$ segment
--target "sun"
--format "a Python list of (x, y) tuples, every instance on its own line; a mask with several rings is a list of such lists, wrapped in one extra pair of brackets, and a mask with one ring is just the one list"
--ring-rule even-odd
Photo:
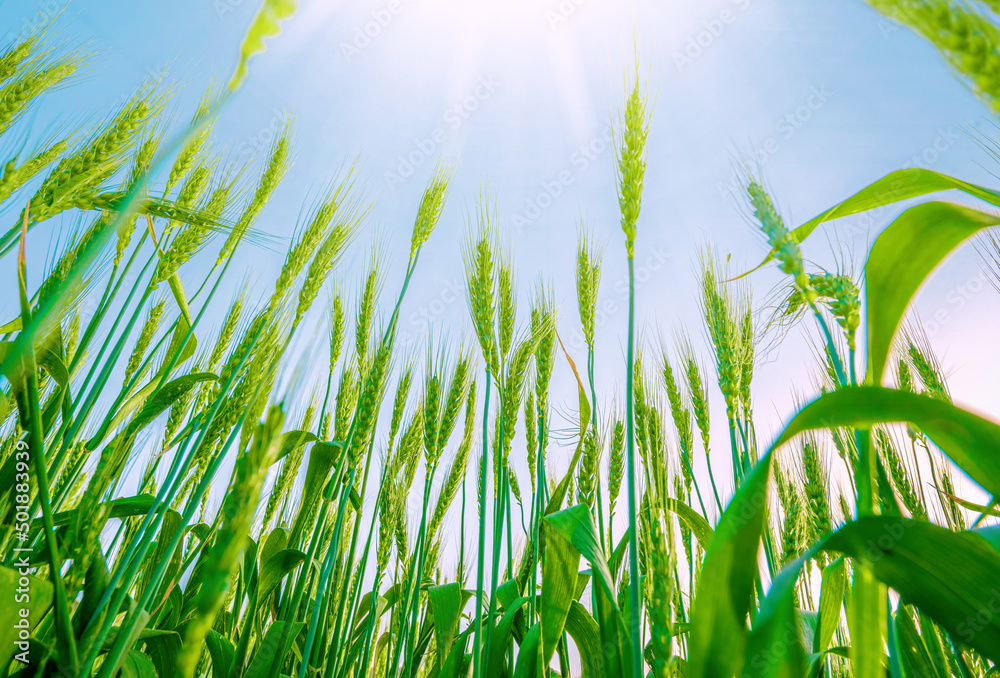
[(339, 62), (346, 77), (362, 70), (374, 81), (391, 82), (393, 76), (406, 82), (426, 85), (425, 95), (459, 102), (484, 77), (493, 77), (504, 82), (504, 95), (518, 111), (528, 111), (542, 101), (555, 108), (569, 130), (592, 137), (595, 126), (606, 123), (596, 112), (606, 111), (613, 95), (606, 83), (619, 81), (619, 64), (628, 61), (636, 41), (648, 42), (639, 33), (670, 30), (687, 24), (697, 5), (689, 0), (668, 2), (603, 0), (375, 0), (363, 3), (304, 1), (299, 15), (288, 26), (289, 38), (309, 45), (308, 53), (315, 55), (317, 46), (327, 59)]

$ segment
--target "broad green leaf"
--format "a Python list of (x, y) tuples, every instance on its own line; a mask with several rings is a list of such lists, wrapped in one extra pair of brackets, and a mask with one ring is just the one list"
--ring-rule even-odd
[(436, 640), (438, 666), (442, 664), (448, 656), (457, 630), (465, 600), (460, 584), (455, 582), (429, 587), (427, 591), (429, 607), (433, 615), (434, 629)]
[(228, 86), (230, 90), (235, 90), (240, 87), (248, 72), (248, 62), (252, 56), (266, 50), (265, 39), (278, 35), (281, 31), (280, 22), (292, 16), (298, 7), (298, 0), (265, 0), (244, 37), (240, 50), (240, 55), (236, 70), (231, 79)]
[(530, 627), (520, 645), (514, 670), (513, 678), (533, 678), (538, 675), (539, 659), (539, 644), (541, 633), (541, 623), (537, 622)]
[(785, 568), (775, 579), (755, 618), (752, 630), (747, 637), (742, 670), (739, 675), (743, 678), (802, 678), (806, 671), (806, 657), (802, 642), (799, 616), (795, 607), (795, 585), (808, 556), (803, 556)]
[(423, 623), (420, 626), (417, 635), (417, 641), (410, 661), (413, 666), (420, 666), (424, 655), (434, 634), (434, 629), (433, 620), (425, 616)]
[(296, 544), (305, 527), (305, 521), (311, 517), (311, 507), (318, 503), (322, 497), (331, 472), (344, 454), (344, 449), (342, 443), (332, 442), (321, 442), (314, 445), (310, 449), (303, 490), (301, 495), (303, 499), (300, 503), (298, 513), (289, 534), (289, 543)]
[(237, 588), (237, 596), (242, 597), (241, 594), (244, 593), (248, 596), (256, 596), (258, 589), (259, 570), (258, 563), (258, 555), (259, 547), (256, 541), (251, 537), (246, 537), (245, 544), (243, 550), (243, 560), (240, 580), (243, 584), (243, 588)]
[(121, 666), (121, 670), (119, 675), (123, 678), (158, 678), (153, 664), (151, 658), (142, 652), (133, 650), (129, 652)]
[[(908, 168), (890, 173), (843, 201), (832, 207), (795, 229), (792, 234), (796, 241), (800, 243), (805, 241), (821, 223), (871, 210), (908, 199), (937, 192), (956, 189), (1000, 207), (1000, 193), (987, 188), (976, 185), (936, 172), (922, 168)], [(773, 252), (768, 254), (765, 260), (752, 270), (756, 270), (773, 258)]]
[(182, 645), (181, 637), (178, 633), (171, 631), (162, 631), (154, 633), (144, 633), (140, 637), (143, 642), (143, 651), (150, 656), (158, 676), (164, 676), (171, 675), (175, 667)]
[(277, 527), (264, 538), (258, 553), (258, 559), (261, 564), (265, 563), (275, 554), (287, 548), (288, 538), (288, 530), (281, 527)]
[(867, 562), (861, 560), (854, 563), (851, 595), (847, 610), (848, 627), (852, 640), (849, 651), (854, 676), (861, 678), (882, 678), (883, 634), (886, 624), (886, 591)]
[(595, 591), (595, 600), (602, 623), (600, 627), (601, 639), (605, 665), (608, 675), (631, 675), (630, 635), (621, 612), (617, 605), (617, 589), (587, 506), (580, 504), (544, 517), (545, 522), (560, 533), (590, 562)]
[(625, 556), (627, 552), (630, 529), (626, 527), (624, 532), (618, 544), (612, 552), (608, 560), (608, 564), (611, 575), (613, 581), (618, 581), (618, 573), (624, 561)]
[(115, 414), (98, 433), (86, 443), (87, 449), (95, 450), (108, 434), (119, 426), (135, 411), (140, 410), (122, 434), (127, 437), (135, 434), (151, 422), (177, 399), (199, 383), (218, 379), (217, 375), (210, 373), (193, 373), (175, 379), (156, 389), (161, 379), (155, 376), (137, 392), (122, 404)]
[(805, 650), (812, 647), (815, 643), (815, 639), (818, 621), (818, 613), (810, 610), (804, 610), (800, 608), (796, 608), (795, 613), (798, 623), (802, 648)]
[[(179, 637), (175, 631), (151, 628), (143, 628), (134, 633), (135, 643), (141, 643), (145, 644), (162, 638)], [(114, 625), (111, 629), (102, 646), (102, 652), (111, 650), (121, 630), (121, 625)]]
[(844, 388), (822, 396), (800, 410), (788, 425), (774, 445), (776, 447), (786, 442), (799, 433), (809, 430), (839, 427), (869, 428), (876, 424), (908, 422), (921, 430), (968, 475), (994, 496), (1000, 496), (1000, 460), (994, 451), (1000, 447), (1000, 426), (954, 405), (928, 396), (874, 386)]
[(902, 599), (925, 613), (957, 640), (977, 650), (995, 662), (1000, 660), (1000, 603), (996, 582), (1000, 580), (1000, 554), (980, 535), (968, 532), (957, 533), (929, 523), (899, 517), (867, 516), (846, 525), (823, 541), (822, 548), (841, 552), (867, 564), (876, 578), (899, 593)]
[(271, 556), (261, 567), (257, 601), (258, 609), (265, 604), (270, 596), (280, 584), (282, 580), (306, 559), (306, 555), (300, 551), (293, 549), (285, 549)]
[(285, 457), (297, 448), (301, 446), (318, 440), (315, 434), (308, 431), (294, 430), (282, 433), (282, 442), (277, 455), (274, 460), (275, 463)]
[[(99, 505), (102, 510), (107, 510), (109, 519), (118, 519), (140, 515), (144, 515), (149, 512), (155, 500), (152, 495), (142, 494), (136, 496), (121, 498)], [(78, 512), (77, 508), (53, 514), (53, 525), (57, 527), (70, 524)], [(33, 522), (33, 527), (41, 527), (42, 522), (40, 517)]]
[(902, 671), (903, 678), (948, 678), (948, 676), (939, 672), (938, 668), (914, 623), (911, 611), (907, 606), (901, 606), (892, 618), (894, 641), (889, 647), (890, 654), (895, 654)]
[(70, 378), (69, 372), (61, 356), (51, 348), (43, 345), (37, 353), (36, 360), (39, 367), (44, 369), (60, 387), (67, 388), (69, 384)]
[(505, 663), (507, 650), (511, 641), (511, 635), (516, 616), (523, 606), (529, 601), (529, 597), (521, 597), (515, 601), (514, 605), (507, 609), (492, 631), (491, 650), (487, 665), (486, 676), (500, 676)]
[(496, 598), (501, 607), (505, 609), (511, 606), (517, 598), (521, 597), (522, 593), (519, 587), (519, 583), (513, 579), (508, 579), (500, 584), (497, 589)]
[[(133, 647), (141, 638), (150, 620), (150, 612), (142, 609), (136, 616), (136, 623), (130, 626), (128, 633), (123, 636), (120, 627), (113, 640), (113, 644), (105, 659), (106, 664), (101, 668), (110, 668), (109, 675), (116, 675), (123, 667), (128, 658), (129, 648)], [(116, 655), (115, 649), (119, 647), (123, 648), (121, 652)], [(151, 668), (155, 677), (155, 668)]]
[(936, 267), (959, 245), (981, 230), (1000, 223), (1000, 216), (944, 202), (932, 202), (912, 207), (904, 212), (878, 236), (870, 251), (865, 268), (865, 284), (869, 366), (868, 383), (881, 384), (894, 337), (906, 311), (918, 290)]
[(837, 205), (818, 215), (793, 231), (793, 235), (798, 242), (803, 242), (815, 229), (820, 223), (867, 211), (904, 200), (946, 190), (956, 189), (1000, 207), (1000, 193), (987, 188), (976, 185), (924, 168), (909, 168), (892, 172)]
[(199, 539), (203, 544), (213, 532), (213, 528), (205, 523), (198, 523), (188, 528), (189, 532)]
[(271, 678), (283, 664), (284, 659), (296, 638), (306, 626), (305, 622), (289, 622), (280, 620), (271, 624), (268, 628), (254, 655), (243, 678)]
[(563, 534), (546, 521), (543, 525), (545, 549), (542, 559), (542, 588), (539, 609), (541, 624), (541, 635), (540, 642), (542, 662), (547, 665), (555, 651), (556, 647), (562, 636), (566, 620), (571, 604), (575, 599), (580, 558), (581, 554)]
[(600, 630), (595, 619), (585, 607), (575, 600), (571, 605), (565, 626), (566, 633), (573, 639), (578, 653), (582, 671), (581, 678), (599, 678), (606, 675), (605, 671)]
[(156, 547), (147, 558), (147, 565), (141, 581), (141, 588), (145, 589), (149, 584), (154, 568), (164, 559), (172, 559), (171, 565), (164, 578), (164, 586), (173, 586), (175, 578), (180, 577), (181, 557), (180, 542), (172, 553), (167, 551), (177, 531), (183, 529), (183, 518), (180, 513), (172, 509), (167, 509), (163, 515), (163, 519), (157, 534)]
[(138, 414), (131, 420), (126, 428), (125, 436), (132, 436), (145, 427), (198, 384), (209, 381), (218, 381), (218, 376), (209, 372), (189, 374), (170, 381), (157, 391), (142, 407)]
[(579, 504), (544, 517), (544, 522), (568, 541), (589, 561), (594, 572), (594, 581), (614, 600), (616, 596), (616, 588), (598, 538), (596, 529), (587, 505)]
[(208, 632), (205, 642), (212, 661), (213, 671), (214, 678), (226, 678), (231, 675), (233, 664), (235, 657), (235, 648), (230, 640), (213, 629)]
[(974, 532), (983, 538), (996, 550), (1000, 551), (1000, 524), (995, 524), (985, 527), (977, 528)]
[[(377, 596), (374, 617), (376, 623), (386, 611), (390, 610), (398, 601), (401, 585), (397, 583), (392, 585), (383, 595)], [(354, 635), (359, 638), (364, 631), (369, 621), (369, 616), (371, 613), (371, 597), (372, 593), (368, 592), (361, 598), (360, 607), (362, 614), (355, 624)]]
[(469, 636), (475, 627), (471, 626), (457, 638), (441, 668), (438, 678), (455, 678), (468, 675), (471, 656), (465, 652)]
[(822, 574), (821, 590), (817, 628), (812, 649), (812, 653), (823, 653), (829, 648), (841, 617), (841, 611), (847, 584), (845, 560), (841, 556), (825, 567)]
[(711, 543), (713, 532), (712, 528), (705, 518), (692, 509), (691, 507), (677, 499), (668, 498), (662, 501), (664, 508), (673, 512), (679, 517), (692, 532), (698, 540), (704, 550), (708, 549)]
[(91, 557), (84, 583), (83, 597), (78, 607), (74, 612), (74, 631), (79, 638), (90, 621), (97, 607), (98, 603), (105, 592), (109, 583), (109, 573), (106, 562), (101, 549), (96, 549)]
[(701, 574), (698, 580), (690, 617), (689, 649), (687, 675), (714, 678), (730, 678), (738, 673), (746, 641), (746, 620), (753, 602), (755, 581), (759, 579), (758, 559), (768, 500), (768, 485), (770, 476), (771, 456), (770, 450), (758, 463), (744, 480), (720, 519), (710, 546), (707, 550)]

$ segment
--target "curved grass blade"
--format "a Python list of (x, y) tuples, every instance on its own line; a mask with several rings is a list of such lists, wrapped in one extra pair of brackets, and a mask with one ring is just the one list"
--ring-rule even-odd
[(458, 581), (445, 584), (429, 587), (427, 591), (429, 608), (433, 615), (434, 631), (436, 639), (438, 665), (443, 664), (450, 652), (461, 616), (462, 610), (467, 599)]
[(772, 583), (770, 590), (761, 605), (746, 643), (741, 678), (804, 678), (806, 671), (806, 656), (801, 637), (799, 616), (795, 606), (795, 584), (808, 557), (803, 556), (784, 569)]
[(915, 625), (909, 609), (905, 606), (900, 606), (892, 619), (894, 642), (889, 645), (890, 656), (899, 664), (903, 678), (948, 678), (937, 670), (937, 665), (932, 658), (922, 637)]
[(301, 551), (294, 549), (284, 549), (270, 556), (263, 564), (260, 571), (260, 578), (256, 604), (257, 610), (266, 603), (271, 595), (278, 587), (283, 579), (306, 560), (306, 555)]
[(579, 655), (581, 670), (581, 678), (596, 678), (600, 676), (613, 675), (605, 672), (600, 629), (595, 619), (580, 602), (575, 601), (571, 604), (565, 627), (566, 632), (573, 640)]
[(825, 567), (822, 574), (820, 601), (818, 613), (817, 625), (812, 652), (818, 654), (826, 652), (830, 646), (841, 616), (841, 610), (847, 586), (846, 569), (846, 562), (841, 556)]
[[(738, 674), (747, 641), (746, 621), (753, 603), (755, 581), (759, 580), (758, 559), (767, 506), (772, 454), (770, 450), (758, 463), (744, 480), (720, 519), (706, 554), (691, 610), (687, 675), (714, 678), (728, 678)], [(771, 451), (782, 443), (780, 438)]]
[(875, 386), (847, 387), (822, 396), (799, 411), (775, 443), (775, 448), (803, 431), (841, 427), (869, 428), (877, 424), (907, 422), (922, 430), (932, 441), (968, 475), (994, 496), (1000, 495), (1000, 460), (994, 451), (1000, 447), (1000, 426), (950, 403), (922, 395)]
[(518, 655), (513, 674), (513, 678), (535, 678), (538, 673), (539, 661), (538, 663), (539, 643), (541, 632), (541, 623), (539, 622), (531, 626), (520, 645)]
[[(925, 168), (909, 168), (892, 172), (793, 230), (792, 235), (797, 242), (802, 243), (821, 223), (875, 209), (904, 200), (932, 193), (956, 189), (994, 205), (1000, 206), (1000, 192), (973, 184)], [(773, 251), (760, 264), (737, 277), (743, 277), (757, 270), (773, 259)]]
[(520, 611), (529, 601), (529, 597), (520, 597), (505, 612), (493, 630), (495, 642), (492, 647), (485, 676), (500, 676), (504, 671), (504, 667), (511, 634), (513, 630), (515, 618)]
[(631, 676), (630, 638), (623, 614), (618, 607), (615, 583), (611, 569), (606, 559), (590, 513), (586, 505), (580, 504), (544, 517), (546, 524), (560, 533), (590, 562), (595, 591), (595, 602), (599, 610), (601, 641), (604, 654), (603, 658), (606, 674), (610, 676)]
[(868, 516), (846, 525), (821, 543), (821, 548), (837, 551), (866, 562), (877, 579), (898, 592), (902, 600), (920, 609), (956, 639), (974, 648), (993, 661), (1000, 661), (1000, 617), (991, 609), (1000, 607), (1000, 593), (995, 582), (1000, 581), (1000, 553), (981, 536), (972, 532), (957, 533), (930, 523), (898, 517)]
[(137, 433), (173, 404), (178, 399), (199, 383), (219, 380), (216, 374), (206, 372), (185, 375), (169, 382), (157, 390), (161, 378), (155, 377), (125, 402), (101, 430), (85, 444), (88, 450), (95, 450), (108, 434), (120, 425), (137, 409), (142, 408), (126, 428), (123, 435), (128, 437)]
[(714, 533), (712, 528), (707, 521), (691, 507), (677, 499), (671, 498), (667, 498), (663, 500), (663, 507), (675, 513), (685, 524), (692, 532), (701, 544), (703, 549), (707, 550), (711, 543)]
[(542, 565), (542, 589), (539, 610), (541, 621), (541, 661), (547, 665), (555, 651), (557, 645), (562, 637), (564, 628), (571, 604), (575, 601), (579, 566), (581, 554), (564, 535), (549, 522), (543, 522), (545, 549)]
[(880, 385), (895, 334), (910, 303), (929, 275), (956, 247), (980, 231), (1000, 223), (1000, 216), (953, 204), (941, 202), (929, 202), (906, 210), (879, 235), (872, 247), (865, 268), (869, 370), (868, 383)]

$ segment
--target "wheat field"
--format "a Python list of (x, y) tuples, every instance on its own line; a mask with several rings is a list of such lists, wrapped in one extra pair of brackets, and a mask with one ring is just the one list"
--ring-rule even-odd
[[(148, 84), (91, 128), (74, 129), (1, 159), (0, 204), (18, 219), (0, 234), (0, 258), (20, 313), (0, 320), (0, 663), (5, 675), (116, 678), (594, 677), (983, 678), (998, 676), (1000, 640), (1000, 424), (954, 403), (937, 357), (907, 314), (918, 291), (954, 249), (973, 241), (996, 272), (1000, 191), (917, 167), (893, 172), (794, 229), (786, 223), (762, 173), (747, 168), (741, 178), (744, 206), (771, 250), (762, 263), (785, 275), (777, 313), (770, 316), (752, 295), (756, 271), (737, 270), (707, 247), (697, 265), (700, 311), (673, 343), (639, 334), (634, 304), (636, 243), (642, 241), (644, 184), (652, 108), (639, 64), (622, 85), (613, 136), (621, 233), (605, 245), (584, 227), (576, 231), (575, 307), (558, 308), (550, 280), (519, 290), (514, 253), (489, 195), (474, 197), (460, 245), (469, 332), (464, 343), (436, 327), (416, 353), (399, 346), (401, 307), (451, 194), (455, 168), (441, 163), (414, 206), (407, 261), (371, 257), (365, 274), (347, 282), (338, 276), (347, 250), (370, 245), (361, 234), (371, 206), (353, 166), (335, 176), (320, 199), (306, 203), (278, 274), (264, 294), (221, 292), (242, 275), (233, 255), (267, 233), (265, 208), (289, 169), (293, 135), (286, 125), (260, 161), (240, 164), (217, 152), (218, 115), (247, 76), (247, 65), (297, 9), (292, 0), (266, 0), (246, 34), (231, 81), (210, 89), (188, 119), (172, 120), (168, 93)], [(872, 8), (922, 36), (993, 112), (1000, 97), (1000, 6), (990, 1), (870, 0)], [(42, 28), (0, 50), (0, 136), (27, 122), (45, 92), (74, 83), (89, 55), (64, 49)], [(762, 345), (792, 323), (816, 339), (816, 379), (799, 384), (806, 397), (773, 441), (757, 435), (753, 381)], [(861, 273), (818, 270), (806, 255), (828, 222), (915, 198), (874, 240)], [(613, 349), (595, 341), (603, 265), (610, 257), (627, 262), (630, 281), (623, 394), (607, 397), (594, 370)], [(28, 233), (71, 213), (80, 226), (46, 259), (25, 248)], [(567, 369), (576, 387), (569, 433), (553, 411), (552, 374)], [(322, 359), (303, 365), (295, 347), (309, 321), (323, 328)], [(930, 196), (948, 189), (976, 199), (978, 208)], [(561, 335), (581, 331), (583, 350), (568, 352)], [(398, 290), (384, 285), (388, 266), (405, 271)], [(302, 369), (321, 376), (319, 388), (300, 377)], [(973, 485), (986, 501), (962, 496)], [(569, 437), (572, 455), (553, 444)]]

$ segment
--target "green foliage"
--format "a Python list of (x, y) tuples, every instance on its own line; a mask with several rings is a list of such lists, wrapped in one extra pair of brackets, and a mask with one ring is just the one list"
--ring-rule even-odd
[[(861, 281), (841, 271), (810, 271), (804, 241), (822, 222), (950, 188), (1000, 207), (1000, 193), (919, 168), (895, 172), (791, 231), (759, 179), (748, 180), (748, 199), (793, 292), (784, 309), (793, 320), (806, 308), (817, 325), (826, 382), (767, 448), (756, 439), (751, 387), (762, 326), (748, 290), (728, 285), (722, 265), (704, 257), (699, 288), (712, 369), (705, 371), (690, 340), (662, 353), (657, 380), (645, 373), (631, 293), (625, 402), (608, 407), (596, 385), (597, 321), (603, 251), (581, 233), (576, 253), (576, 306), (587, 352), (584, 372), (560, 343), (561, 318), (551, 282), (538, 284), (528, 314), (519, 314), (514, 261), (487, 197), (473, 216), (463, 254), (470, 314), (480, 355), (429, 340), (422, 367), (396, 345), (398, 316), (421, 253), (447, 208), (450, 170), (437, 167), (416, 208), (403, 282), (387, 305), (380, 299), (390, 262), (377, 249), (352, 301), (337, 287), (330, 293), (328, 352), (302, 367), (320, 378), (281, 380), (290, 347), (368, 214), (352, 173), (339, 177), (299, 225), (270, 294), (256, 300), (239, 291), (216, 328), (211, 322), (237, 246), (250, 236), (288, 167), (291, 145), (287, 126), (258, 168), (222, 166), (211, 154), (215, 115), (226, 99), (210, 88), (185, 131), (166, 144), (165, 96), (143, 88), (96, 130), (45, 142), (27, 157), (3, 159), (0, 200), (20, 221), (0, 238), (0, 254), (16, 280), (20, 314), (0, 325), (0, 595), (31, 594), (24, 613), (9, 604), (0, 615), (0, 660), (29, 651), (32, 670), (4, 661), (3, 675), (170, 678), (553, 676), (863, 676), (988, 678), (1000, 660), (998, 513), (1000, 425), (955, 404), (928, 343), (899, 330), (917, 292), (948, 254), (998, 221), (989, 211), (937, 201), (909, 207), (874, 241)], [(80, 57), (53, 58), (42, 37), (29, 36), (0, 55), (0, 133), (26, 122), (36, 99), (76, 70)], [(618, 138), (618, 196), (630, 274), (641, 204), (650, 116), (637, 81), (626, 96)], [(945, 53), (992, 103), (992, 80), (981, 75), (964, 8), (931, 15), (919, 1), (899, 16), (927, 35), (933, 18)], [(27, 288), (40, 259), (24, 247), (27, 233), (72, 210), (85, 216), (35, 291)], [(557, 371), (574, 380), (570, 461), (546, 456), (555, 429), (551, 389)], [(296, 2), (265, 2), (244, 43), (232, 88)], [(731, 466), (711, 426), (716, 396), (726, 405)], [(959, 472), (991, 497), (983, 504), (960, 496)], [(215, 264), (198, 279), (190, 262), (204, 249)], [(528, 461), (530, 486), (518, 483), (522, 460)], [(899, 388), (883, 386), (892, 364)]]

